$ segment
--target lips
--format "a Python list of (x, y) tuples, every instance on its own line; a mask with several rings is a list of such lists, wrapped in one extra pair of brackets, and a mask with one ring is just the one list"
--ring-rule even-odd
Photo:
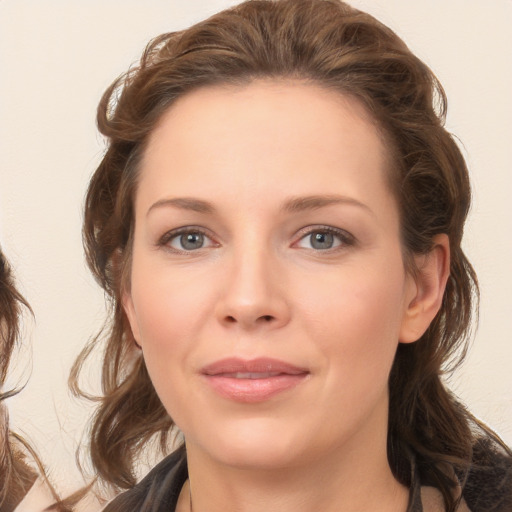
[(262, 402), (268, 400), (277, 395), (293, 389), (302, 382), (309, 374), (308, 370), (276, 359), (262, 358), (251, 360), (246, 360), (235, 358), (230, 358), (218, 361), (203, 368), (201, 372), (212, 389), (225, 398), (238, 402), (249, 403)]

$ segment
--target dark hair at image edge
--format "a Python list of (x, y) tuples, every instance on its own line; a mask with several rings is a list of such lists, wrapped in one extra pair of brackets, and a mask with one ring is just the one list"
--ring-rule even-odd
[(443, 127), (447, 103), (443, 89), (429, 68), (415, 57), (395, 33), (370, 16), (335, 0), (252, 1), (242, 3), (186, 30), (159, 36), (149, 44), (138, 65), (116, 80), (105, 93), (98, 108), (98, 127), (108, 141), (107, 150), (91, 181), (85, 202), (84, 241), (88, 264), (111, 303), (111, 322), (84, 350), (75, 363), (70, 382), (75, 393), (81, 393), (77, 379), (81, 368), (96, 343), (105, 342), (102, 376), (103, 394), (91, 430), (91, 458), (100, 478), (122, 489), (134, 485), (134, 460), (153, 435), (159, 435), (163, 447), (169, 440), (173, 424), (155, 393), (142, 358), (137, 350), (121, 304), (122, 289), (129, 286), (134, 200), (140, 162), (147, 140), (164, 112), (180, 97), (197, 88), (218, 84), (241, 85), (259, 79), (289, 79), (313, 84), (356, 98), (374, 118), (390, 149), (390, 184), (400, 208), (405, 265), (413, 273), (412, 255), (430, 252), (435, 235), (446, 233), (450, 238), (451, 270), (442, 306), (426, 333), (416, 343), (399, 346), (389, 380), (390, 398), (388, 457), (395, 476), (407, 486), (410, 482), (410, 453), (414, 454), (423, 482), (441, 489), (448, 512), (456, 509), (456, 486), (467, 479), (480, 459), (485, 467), (485, 452), (491, 444), (507, 459), (511, 452), (490, 429), (480, 423), (454, 398), (441, 381), (444, 371), (459, 366), (465, 354), (478, 295), (477, 278), (461, 247), (464, 223), (470, 206), (470, 186), (466, 165), (456, 142)]

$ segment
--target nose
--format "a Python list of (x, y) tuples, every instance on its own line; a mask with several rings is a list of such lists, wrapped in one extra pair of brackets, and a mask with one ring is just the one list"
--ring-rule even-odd
[(274, 329), (286, 325), (290, 319), (290, 310), (285, 291), (286, 287), (282, 269), (276, 259), (267, 252), (259, 250), (248, 250), (241, 254), (233, 256), (226, 269), (226, 280), (221, 299), (217, 305), (217, 319), (227, 327), (238, 327), (245, 330), (251, 330), (263, 328)]

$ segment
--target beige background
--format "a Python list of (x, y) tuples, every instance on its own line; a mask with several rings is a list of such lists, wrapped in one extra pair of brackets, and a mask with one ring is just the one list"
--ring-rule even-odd
[[(0, 240), (17, 271), (21, 288), (35, 310), (36, 324), (27, 326), (27, 338), (32, 344), (32, 370), (29, 353), (20, 354), (11, 382), (31, 376), (25, 391), (9, 403), (13, 424), (36, 444), (57, 482), (67, 489), (76, 484), (78, 475), (74, 462), (74, 451), (90, 411), (85, 404), (71, 399), (66, 387), (67, 373), (75, 356), (92, 333), (101, 325), (104, 310), (102, 295), (84, 267), (80, 236), (81, 208), (87, 182), (101, 156), (103, 144), (95, 129), (95, 108), (102, 92), (114, 78), (136, 60), (146, 42), (155, 35), (184, 27), (234, 2), (217, 0), (0, 0)], [(481, 320), (472, 351), (464, 367), (451, 379), (452, 386), (478, 416), (492, 425), (512, 444), (512, 309), (509, 297), (512, 291), (512, 181), (511, 172), (512, 120), (512, 0), (494, 0), (484, 3), (474, 0), (353, 0), (353, 5), (366, 9), (397, 31), (417, 54), (432, 67), (445, 86), (449, 99), (448, 128), (460, 138), (473, 177), (474, 203), (464, 245), (479, 274), (482, 289)], [(96, 382), (93, 367), (89, 381)]]

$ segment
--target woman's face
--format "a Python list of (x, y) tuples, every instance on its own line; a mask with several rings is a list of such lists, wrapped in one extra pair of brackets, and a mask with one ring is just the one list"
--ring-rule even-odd
[(369, 116), (354, 99), (302, 83), (261, 81), (246, 86), (204, 88), (184, 96), (165, 114), (152, 134), (142, 164), (135, 204), (135, 229), (130, 289), (124, 295), (124, 305), (156, 391), (168, 412), (185, 435), (188, 450), (224, 464), (248, 467), (274, 467), (305, 463), (319, 456), (338, 456), (365, 445), (374, 450), (385, 445), (387, 426), (387, 382), (396, 349), (407, 327), (407, 309), (416, 292), (415, 281), (404, 271), (397, 206), (386, 181), (387, 165), (385, 146)]

